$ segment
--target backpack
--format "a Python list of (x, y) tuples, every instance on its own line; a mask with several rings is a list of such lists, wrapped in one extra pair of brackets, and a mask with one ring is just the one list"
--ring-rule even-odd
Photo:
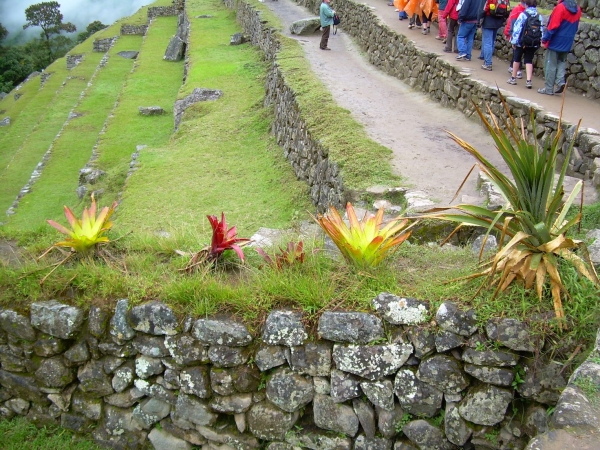
[(489, 13), (490, 16), (495, 17), (500, 19), (504, 19), (508, 18), (510, 14), (510, 9), (511, 11), (509, 0), (488, 0), (487, 8), (486, 9)]
[(333, 34), (336, 35), (337, 33), (337, 28), (341, 21), (338, 15), (336, 14), (334, 14), (333, 19), (333, 27), (332, 25)]
[(539, 14), (531, 15), (525, 11), (527, 18), (525, 23), (522, 29), (519, 41), (521, 47), (538, 48), (540, 47), (542, 35), (542, 25)]

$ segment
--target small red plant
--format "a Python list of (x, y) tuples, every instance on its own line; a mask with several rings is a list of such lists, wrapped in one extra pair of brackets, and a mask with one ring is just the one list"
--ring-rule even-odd
[[(211, 245), (206, 247), (198, 252), (191, 255), (191, 258), (184, 270), (191, 271), (199, 265), (205, 262), (216, 263), (226, 250), (233, 250), (243, 263), (245, 258), (241, 247), (250, 242), (248, 238), (238, 238), (235, 225), (229, 229), (223, 212), (220, 220), (214, 215), (208, 215), (207, 217), (211, 225), (213, 233), (212, 234)], [(185, 253), (178, 251), (177, 253), (184, 255)]]
[(296, 263), (304, 263), (305, 254), (303, 248), (303, 241), (296, 243), (292, 241), (288, 243), (287, 249), (279, 247), (279, 253), (276, 253), (272, 259), (262, 248), (257, 248), (256, 250), (270, 266), (281, 270), (283, 267), (290, 266)]

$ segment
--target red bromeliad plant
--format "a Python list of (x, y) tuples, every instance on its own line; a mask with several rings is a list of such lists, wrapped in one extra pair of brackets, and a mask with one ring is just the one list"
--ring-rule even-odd
[(220, 220), (214, 215), (208, 215), (207, 217), (211, 225), (213, 231), (211, 245), (206, 247), (193, 255), (185, 269), (185, 270), (190, 271), (203, 262), (206, 261), (214, 263), (219, 260), (225, 251), (232, 250), (236, 253), (242, 262), (244, 261), (244, 254), (241, 247), (247, 244), (250, 240), (246, 238), (237, 238), (237, 231), (235, 226), (228, 228), (224, 214), (223, 212)]
[(274, 255), (274, 259), (269, 256), (262, 248), (256, 248), (256, 250), (270, 266), (279, 269), (281, 269), (286, 266), (291, 266), (296, 263), (304, 263), (305, 254), (303, 248), (303, 242), (301, 241), (297, 243), (293, 242), (289, 242), (286, 249), (279, 247), (279, 253)]
[(323, 216), (313, 217), (335, 244), (348, 262), (362, 268), (376, 266), (397, 246), (403, 243), (412, 234), (408, 229), (408, 220), (398, 217), (389, 221), (382, 229), (384, 212), (383, 208), (379, 209), (375, 216), (366, 212), (363, 219), (359, 221), (351, 203), (347, 203), (346, 210), (349, 223), (348, 227), (334, 206), (330, 206), (328, 213)]

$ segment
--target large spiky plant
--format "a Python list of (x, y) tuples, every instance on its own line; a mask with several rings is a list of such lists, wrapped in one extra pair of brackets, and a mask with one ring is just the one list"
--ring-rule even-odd
[[(512, 178), (505, 175), (466, 141), (449, 132), (454, 141), (477, 159), (477, 166), (490, 180), (506, 201), (505, 206), (495, 211), (472, 205), (462, 204), (448, 208), (435, 208), (427, 212), (427, 216), (460, 223), (452, 234), (464, 226), (477, 226), (487, 228), (487, 233), (497, 232), (500, 244), (497, 253), (483, 265), (484, 270), (462, 279), (486, 277), (481, 287), (495, 286), (494, 297), (516, 280), (521, 280), (527, 289), (535, 287), (538, 297), (542, 299), (544, 287), (548, 279), (557, 319), (565, 318), (561, 297), (568, 294), (561, 280), (558, 268), (560, 257), (571, 262), (581, 274), (600, 287), (600, 283), (583, 242), (566, 237), (568, 231), (579, 222), (581, 214), (566, 221), (566, 214), (582, 188), (582, 182), (578, 182), (566, 199), (564, 191), (564, 181), (574, 143), (573, 138), (560, 166), (557, 158), (561, 145), (561, 127), (560, 120), (556, 135), (542, 147), (534, 137), (528, 138), (525, 122), (521, 119), (518, 124), (503, 99), (505, 117), (496, 118), (488, 106), (489, 120), (476, 105), (479, 116), (495, 142), (496, 147), (509, 168)], [(535, 130), (534, 114), (531, 110), (530, 119), (531, 130)]]

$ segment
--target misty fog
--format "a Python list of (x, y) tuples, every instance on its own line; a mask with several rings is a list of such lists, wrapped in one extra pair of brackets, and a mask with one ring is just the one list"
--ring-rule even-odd
[[(75, 24), (78, 32), (85, 31), (86, 26), (93, 21), (98, 20), (107, 25), (111, 25), (115, 21), (122, 17), (130, 15), (137, 11), (142, 6), (151, 3), (155, 0), (56, 0), (61, 5), (60, 10), (63, 15), (63, 21)], [(9, 32), (7, 40), (15, 39), (18, 33), (23, 31), (23, 26), (26, 22), (25, 9), (32, 4), (41, 3), (42, 0), (0, 0), (0, 21)], [(34, 37), (38, 37), (41, 31), (40, 27), (32, 27), (25, 32)]]

